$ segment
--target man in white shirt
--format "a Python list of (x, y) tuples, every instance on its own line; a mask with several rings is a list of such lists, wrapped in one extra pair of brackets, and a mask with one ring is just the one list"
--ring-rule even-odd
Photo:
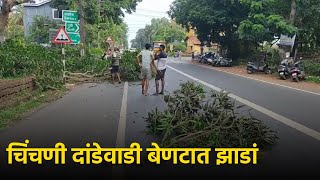
[[(155, 79), (156, 83), (156, 93), (153, 95), (164, 94), (165, 79), (165, 75), (167, 63), (167, 55), (165, 51), (165, 45), (160, 45), (160, 52), (155, 59), (157, 60), (156, 64), (158, 71), (158, 72)], [(161, 80), (161, 90), (159, 94), (159, 91), (159, 80)]]
[(150, 44), (146, 44), (145, 46), (145, 50), (142, 50), (137, 56), (137, 62), (139, 65), (141, 69), (142, 88), (142, 94), (145, 94), (143, 95), (148, 96), (149, 81), (152, 77), (151, 67), (150, 66), (153, 61), (154, 64), (154, 56), (152, 51), (150, 51), (151, 46)]

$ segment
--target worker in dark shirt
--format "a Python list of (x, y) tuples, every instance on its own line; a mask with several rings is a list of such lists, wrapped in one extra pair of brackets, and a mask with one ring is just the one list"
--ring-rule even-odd
[[(167, 63), (167, 55), (165, 51), (165, 45), (160, 45), (160, 53), (156, 56), (155, 60), (156, 60), (155, 64), (156, 64), (158, 72), (155, 79), (156, 87), (156, 93), (153, 95), (164, 94), (165, 79), (165, 75)], [(161, 80), (161, 90), (159, 93), (159, 80)]]

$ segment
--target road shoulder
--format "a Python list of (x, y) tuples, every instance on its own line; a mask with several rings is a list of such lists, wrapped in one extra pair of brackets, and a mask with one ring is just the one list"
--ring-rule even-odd
[(311, 93), (314, 94), (320, 95), (320, 84), (304, 81), (298, 82), (300, 83), (293, 82), (290, 80), (282, 80), (278, 78), (279, 77), (273, 75), (259, 74), (247, 74), (245, 66), (224, 67), (213, 67), (209, 65), (201, 64), (197, 62), (190, 62), (190, 64), (192, 64), (207, 68), (234, 75), (243, 77), (249, 79), (258, 81), (271, 84), (289, 88)]

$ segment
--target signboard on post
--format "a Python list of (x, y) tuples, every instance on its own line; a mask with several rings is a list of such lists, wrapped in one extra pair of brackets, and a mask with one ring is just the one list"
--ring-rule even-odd
[(76, 33), (68, 33), (69, 36), (72, 42), (72, 44), (79, 44), (80, 42), (80, 34)]
[(69, 36), (72, 42), (72, 44), (79, 44), (80, 42), (80, 30), (79, 15), (77, 11), (62, 10), (62, 21), (66, 22), (65, 23), (65, 29)]
[(80, 33), (80, 24), (78, 23), (70, 22), (66, 22), (65, 24), (65, 28), (67, 33)]
[(69, 36), (65, 30), (64, 27), (60, 27), (60, 28), (57, 33), (55, 37), (52, 42), (54, 44), (71, 44), (72, 42)]
[[(54, 44), (63, 44), (61, 45), (68, 44), (72, 44), (72, 40), (71, 39), (65, 30), (64, 26), (60, 27), (55, 37), (52, 42)], [(66, 82), (66, 77), (65, 73), (66, 68), (65, 53), (63, 45), (62, 48), (62, 54), (63, 70), (63, 80), (65, 84)]]
[(78, 23), (79, 21), (79, 15), (77, 11), (63, 10), (62, 11), (62, 21), (67, 22), (71, 22)]
[(294, 37), (285, 36), (287, 35), (282, 35), (281, 34), (280, 39), (279, 45), (286, 46), (291, 46), (291, 48), (294, 46), (296, 35), (292, 36)]

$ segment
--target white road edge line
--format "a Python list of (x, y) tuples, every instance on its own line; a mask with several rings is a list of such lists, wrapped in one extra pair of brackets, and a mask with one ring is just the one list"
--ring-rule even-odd
[(314, 92), (301, 89), (288, 86), (279, 84), (266, 81), (250, 77), (242, 75), (241, 75), (234, 73), (221, 70), (217, 69), (213, 69), (209, 67), (198, 65), (196, 66), (198, 66), (213, 70), (230, 74), (241, 77), (253, 80), (258, 81), (269, 84), (277, 86), (284, 87), (290, 89), (299, 91), (312, 94), (315, 95), (316, 95), (320, 96), (320, 93), (318, 93)]
[[(115, 147), (118, 148), (124, 148), (125, 146), (125, 139), (126, 133), (125, 135), (126, 129), (126, 124), (127, 108), (128, 90), (128, 82), (125, 82), (124, 87), (122, 101), (120, 113), (120, 116), (118, 126), (116, 139), (116, 143)], [(123, 165), (118, 165), (120, 166), (113, 166), (112, 169), (112, 178), (115, 179), (124, 179), (125, 175), (124, 174), (124, 169)]]
[(125, 147), (125, 135), (126, 125), (127, 107), (128, 89), (128, 82), (126, 82), (125, 81), (123, 94), (121, 108), (120, 112), (120, 116), (117, 133), (116, 142), (116, 147), (122, 148)]
[[(229, 97), (234, 99), (239, 102), (252, 108), (282, 123), (301, 132), (318, 140), (320, 140), (320, 133), (314, 130), (304, 126), (290, 119), (280, 115), (265, 108), (251, 102), (235, 95), (233, 94), (229, 94)], [(185, 73), (170, 66), (167, 66), (171, 69), (187, 77), (212, 89), (216, 91), (222, 91), (221, 89), (217, 87), (205, 82)]]

